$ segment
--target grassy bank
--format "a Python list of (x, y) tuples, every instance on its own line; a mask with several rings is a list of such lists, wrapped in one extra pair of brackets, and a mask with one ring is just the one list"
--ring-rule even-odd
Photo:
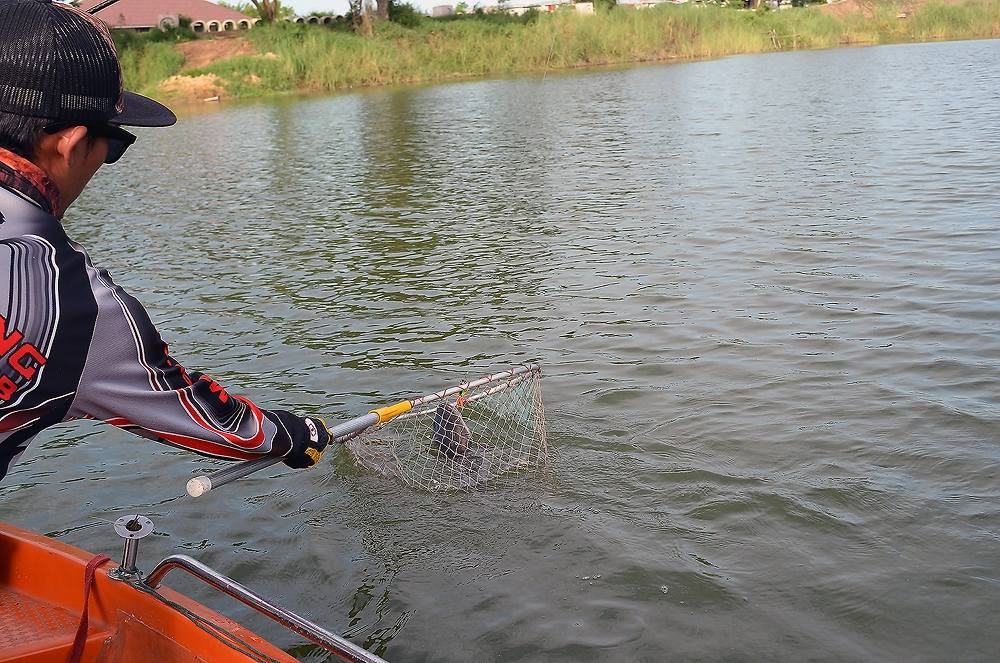
[[(296, 91), (330, 91), (356, 87), (541, 71), (593, 65), (709, 57), (780, 50), (823, 48), (849, 44), (875, 44), (1000, 36), (1000, 0), (966, 0), (957, 4), (928, 3), (900, 18), (906, 7), (890, 2), (869, 2), (870, 11), (838, 17), (814, 7), (777, 11), (748, 12), (713, 6), (664, 6), (642, 11), (619, 8), (590, 17), (566, 11), (520, 19), (479, 17), (462, 20), (421, 20), (411, 27), (388, 22), (379, 24), (370, 38), (316, 26), (281, 24), (251, 30), (247, 35), (261, 55), (239, 56), (182, 74), (191, 80), (213, 81), (224, 96), (251, 96)], [(136, 42), (121, 49), (127, 84), (158, 97), (183, 96), (184, 86), (161, 86), (163, 79), (179, 72), (183, 61), (169, 41)]]

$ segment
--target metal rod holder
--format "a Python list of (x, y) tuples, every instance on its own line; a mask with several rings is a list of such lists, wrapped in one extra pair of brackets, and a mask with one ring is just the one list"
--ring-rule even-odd
[(139, 514), (118, 517), (114, 524), (116, 533), (124, 539), (124, 544), (121, 562), (119, 567), (109, 572), (109, 577), (119, 580), (125, 580), (142, 575), (136, 566), (136, 562), (139, 540), (153, 532), (154, 528), (152, 521), (148, 518)]

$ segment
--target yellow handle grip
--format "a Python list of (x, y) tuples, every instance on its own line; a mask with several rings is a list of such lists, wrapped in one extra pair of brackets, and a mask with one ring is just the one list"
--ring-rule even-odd
[(396, 417), (409, 411), (412, 407), (412, 403), (409, 401), (402, 401), (396, 404), (372, 410), (369, 412), (379, 415), (379, 424), (384, 423)]

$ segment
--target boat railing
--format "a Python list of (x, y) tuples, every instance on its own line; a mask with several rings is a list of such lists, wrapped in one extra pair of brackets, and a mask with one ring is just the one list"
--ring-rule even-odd
[(161, 560), (142, 582), (151, 589), (155, 590), (169, 572), (175, 569), (181, 569), (217, 590), (245, 604), (254, 610), (291, 630), (326, 650), (352, 663), (387, 663), (382, 658), (282, 607), (273, 604), (236, 581), (204, 564), (186, 555), (174, 554)]

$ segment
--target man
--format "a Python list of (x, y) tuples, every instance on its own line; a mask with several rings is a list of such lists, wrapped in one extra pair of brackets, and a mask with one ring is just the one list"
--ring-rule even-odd
[(100, 419), (140, 435), (209, 456), (237, 460), (276, 455), (296, 469), (315, 465), (330, 439), (324, 423), (316, 418), (301, 418), (285, 411), (261, 409), (244, 397), (232, 395), (206, 375), (186, 370), (171, 357), (142, 306), (113, 282), (108, 272), (94, 266), (84, 248), (69, 239), (59, 221), (103, 163), (115, 163), (136, 138), (121, 126), (172, 126), (175, 115), (156, 101), (122, 90), (120, 65), (108, 29), (102, 22), (76, 9), (46, 0), (0, 0), (0, 479), (40, 431), (58, 422), (84, 418)]

